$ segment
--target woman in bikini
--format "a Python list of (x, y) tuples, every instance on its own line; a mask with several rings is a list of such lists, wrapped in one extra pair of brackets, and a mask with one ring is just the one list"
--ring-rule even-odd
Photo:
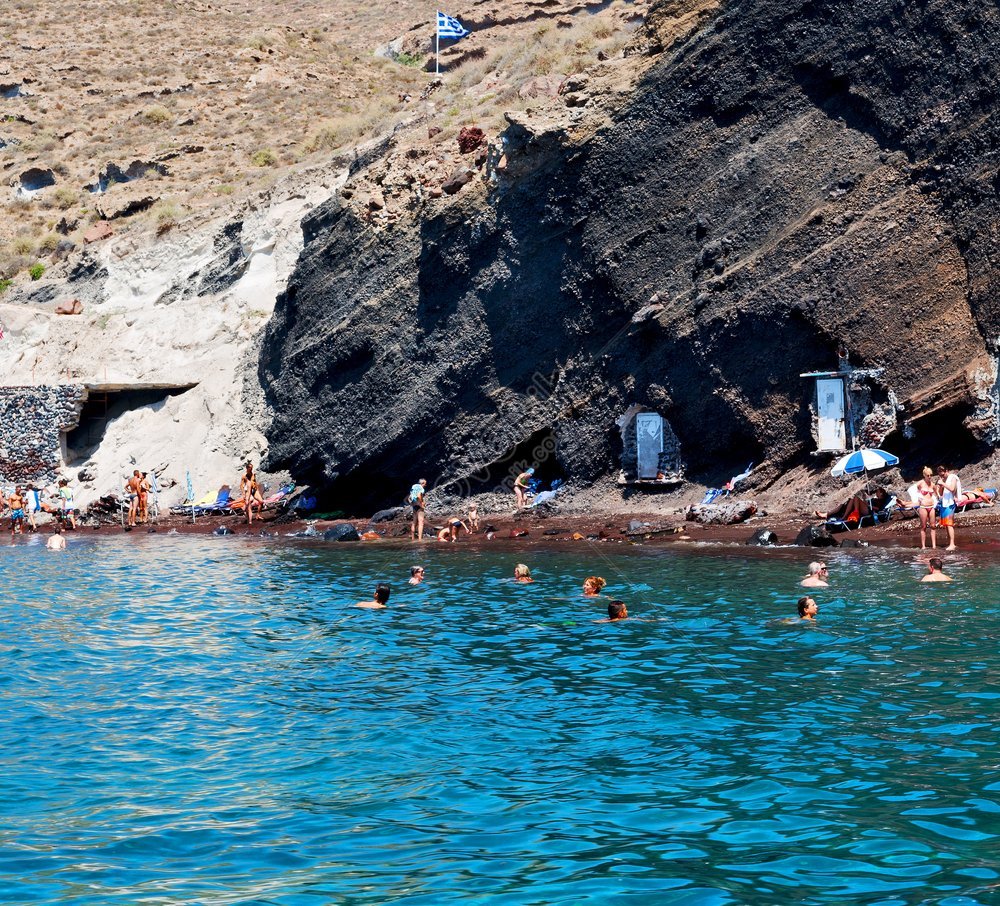
[(926, 549), (926, 532), (929, 526), (931, 541), (931, 547), (936, 549), (936, 507), (938, 500), (937, 490), (934, 481), (934, 474), (930, 468), (925, 466), (922, 472), (922, 479), (915, 486), (920, 524), (921, 549)]

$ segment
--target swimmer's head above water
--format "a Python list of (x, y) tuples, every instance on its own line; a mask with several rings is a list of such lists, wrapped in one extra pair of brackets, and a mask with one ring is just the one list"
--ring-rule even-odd
[(797, 603), (798, 615), (800, 619), (814, 620), (818, 612), (818, 607), (814, 599), (808, 596), (802, 596)]
[(626, 619), (628, 615), (626, 604), (623, 601), (615, 600), (608, 603), (608, 622)]
[(526, 564), (516, 564), (514, 571), (514, 575), (515, 581), (525, 583), (533, 582), (534, 581), (531, 575), (530, 570)]
[(603, 590), (607, 583), (603, 577), (595, 576), (589, 576), (584, 580), (583, 587), (583, 594), (589, 596), (596, 596)]

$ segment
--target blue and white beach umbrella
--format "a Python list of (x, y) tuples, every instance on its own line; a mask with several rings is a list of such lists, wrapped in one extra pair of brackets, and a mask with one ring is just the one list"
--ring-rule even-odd
[(898, 457), (879, 449), (860, 449), (843, 457), (832, 467), (831, 474), (834, 476), (851, 475), (897, 465), (899, 461)]

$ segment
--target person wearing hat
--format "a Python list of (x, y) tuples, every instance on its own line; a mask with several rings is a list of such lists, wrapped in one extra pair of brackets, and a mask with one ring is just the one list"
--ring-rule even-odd
[(534, 468), (528, 468), (527, 470), (519, 474), (514, 483), (514, 490), (517, 502), (516, 506), (518, 510), (522, 509), (526, 506), (528, 489), (528, 483), (534, 474)]

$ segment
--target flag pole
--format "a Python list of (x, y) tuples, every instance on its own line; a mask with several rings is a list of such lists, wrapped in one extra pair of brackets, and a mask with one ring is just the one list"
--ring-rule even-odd
[(436, 63), (435, 74), (439, 76), (440, 70), (440, 24), (438, 20), (439, 12), (435, 19), (435, 30), (436, 34), (435, 43), (435, 51)]

